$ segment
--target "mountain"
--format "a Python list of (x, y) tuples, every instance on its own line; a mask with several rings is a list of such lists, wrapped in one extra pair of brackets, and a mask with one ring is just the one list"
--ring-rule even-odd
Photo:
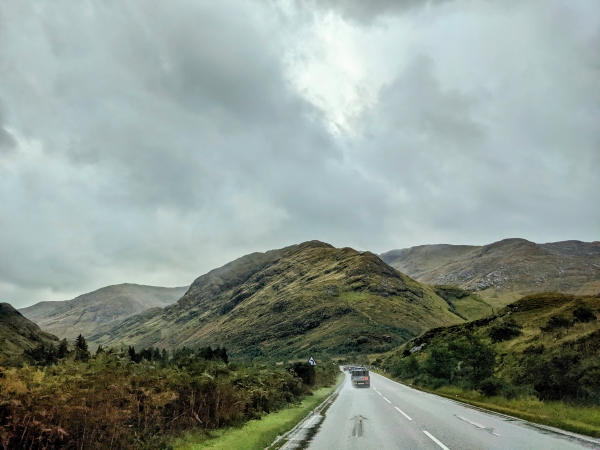
[(178, 302), (163, 309), (155, 308), (130, 318), (108, 331), (91, 336), (91, 342), (105, 346), (133, 345), (139, 348), (153, 346), (171, 349), (183, 346), (224, 345), (233, 355), (281, 357), (305, 357), (310, 354), (328, 353), (333, 354), (386, 351), (432, 327), (462, 322), (461, 317), (454, 313), (458, 309), (482, 303), (471, 296), (449, 295), (446, 301), (430, 287), (419, 283), (389, 266), (373, 253), (360, 253), (350, 248), (337, 249), (326, 243), (312, 241), (277, 250), (247, 255), (197, 278), (188, 291)]
[(177, 301), (186, 292), (187, 287), (166, 288), (131, 284), (122, 284), (105, 287), (79, 296), (74, 299), (66, 301), (43, 302), (18, 310), (26, 317), (36, 323), (44, 330), (62, 338), (73, 339), (81, 333), (86, 337), (116, 325), (125, 319), (151, 308), (167, 306)]
[(600, 242), (567, 241), (543, 244), (538, 244), (522, 239), (508, 239), (482, 246), (427, 245), (392, 251), (379, 255), (385, 262), (421, 282), (436, 285), (455, 285), (463, 289), (475, 291), (485, 300), (495, 306), (503, 306), (525, 295), (548, 291), (555, 291), (583, 295), (592, 295), (600, 292)]
[(59, 338), (41, 330), (38, 325), (27, 319), (17, 310), (8, 303), (0, 303), (0, 360), (22, 354), (25, 349), (30, 349), (36, 347), (41, 343), (50, 344), (48, 343), (57, 344)]

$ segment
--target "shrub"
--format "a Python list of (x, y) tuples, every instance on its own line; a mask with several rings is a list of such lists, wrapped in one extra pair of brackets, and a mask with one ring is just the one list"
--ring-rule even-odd
[(540, 327), (541, 330), (545, 332), (550, 332), (560, 328), (566, 328), (571, 326), (571, 322), (567, 319), (563, 317), (557, 315), (550, 317), (545, 327)]
[(490, 328), (489, 333), (492, 342), (496, 343), (504, 341), (510, 340), (521, 335), (521, 331), (522, 327), (512, 318), (508, 318), (502, 322), (494, 325)]
[(504, 386), (504, 383), (500, 380), (496, 378), (487, 378), (481, 382), (478, 390), (488, 397), (495, 396), (499, 394)]
[(584, 323), (594, 321), (596, 320), (596, 316), (593, 311), (589, 308), (585, 306), (581, 306), (579, 307), (573, 311), (573, 316), (575, 317), (575, 321)]
[(444, 379), (449, 383), (471, 388), (478, 387), (483, 380), (492, 376), (495, 362), (495, 352), (493, 348), (485, 344), (478, 338), (472, 335), (466, 335), (447, 344), (439, 344), (432, 347), (429, 355), (423, 365), (423, 370), (433, 378)]
[(583, 373), (580, 365), (581, 355), (575, 352), (564, 352), (549, 358), (542, 358), (537, 355), (532, 355), (522, 361), (522, 372), (517, 381), (518, 383), (531, 385), (534, 389), (538, 397), (542, 400), (558, 400), (582, 398), (587, 394), (581, 389), (579, 381)]
[(310, 386), (314, 386), (316, 379), (316, 371), (315, 367), (310, 364), (306, 362), (296, 362), (290, 366), (289, 371), (299, 377), (305, 385)]

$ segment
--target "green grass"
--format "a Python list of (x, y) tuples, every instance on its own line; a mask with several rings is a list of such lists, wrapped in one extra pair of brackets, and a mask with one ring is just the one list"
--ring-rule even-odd
[(198, 450), (202, 449), (221, 450), (262, 450), (273, 442), (279, 436), (290, 430), (328, 397), (343, 380), (344, 375), (340, 373), (336, 384), (330, 387), (320, 389), (314, 392), (314, 395), (307, 397), (298, 405), (294, 405), (280, 411), (266, 415), (259, 420), (251, 420), (239, 428), (227, 428), (208, 433), (190, 433), (176, 439), (172, 444), (175, 450)]
[(532, 422), (550, 426), (598, 438), (600, 434), (600, 408), (592, 406), (587, 407), (581, 406), (572, 406), (560, 401), (540, 401), (534, 396), (510, 400), (503, 397), (487, 397), (475, 391), (465, 391), (459, 388), (446, 386), (430, 392), (449, 398), (494, 411), (521, 418)]

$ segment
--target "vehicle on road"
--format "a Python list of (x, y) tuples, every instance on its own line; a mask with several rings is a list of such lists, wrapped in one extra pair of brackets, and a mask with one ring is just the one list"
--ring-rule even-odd
[(356, 368), (352, 368), (350, 372), (352, 385), (356, 387), (370, 387), (370, 377), (369, 372), (366, 368), (362, 367)]

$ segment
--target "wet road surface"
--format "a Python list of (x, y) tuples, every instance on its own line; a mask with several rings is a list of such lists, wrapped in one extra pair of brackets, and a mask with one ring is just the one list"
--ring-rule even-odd
[(526, 422), (505, 416), (478, 410), (448, 399), (422, 392), (394, 382), (371, 372), (371, 388), (353, 388), (348, 373), (337, 398), (329, 408), (311, 440), (303, 447), (312, 450), (365, 450), (400, 449), (457, 450), (461, 449), (480, 450), (565, 450), (600, 449), (600, 441), (595, 439), (562, 434), (538, 428)]

